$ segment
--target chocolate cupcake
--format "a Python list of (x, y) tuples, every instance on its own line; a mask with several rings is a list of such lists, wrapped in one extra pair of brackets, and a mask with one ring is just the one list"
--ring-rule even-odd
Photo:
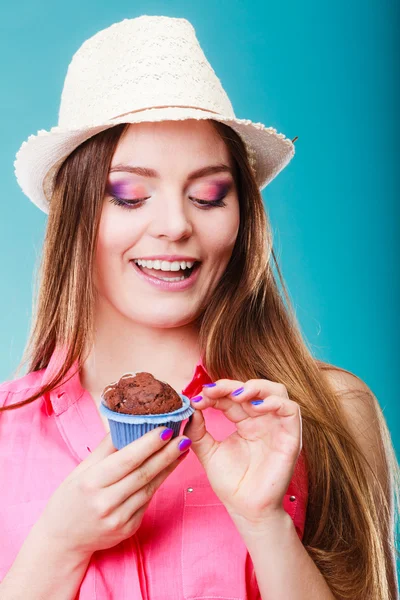
[(162, 425), (169, 427), (174, 431), (173, 438), (179, 435), (182, 421), (188, 418), (195, 411), (190, 405), (190, 400), (185, 396), (177, 393), (168, 383), (155, 379), (152, 374), (145, 372), (124, 374), (118, 381), (106, 386), (103, 392), (100, 412), (108, 418), (112, 440), (116, 448), (119, 449), (153, 429)]
[(103, 396), (106, 406), (110, 409), (120, 413), (140, 415), (159, 414), (169, 413), (182, 408), (182, 400), (176, 391), (167, 383), (155, 379), (152, 374), (145, 372), (140, 372), (135, 375), (129, 374), (123, 375), (116, 384), (109, 385), (103, 392)]

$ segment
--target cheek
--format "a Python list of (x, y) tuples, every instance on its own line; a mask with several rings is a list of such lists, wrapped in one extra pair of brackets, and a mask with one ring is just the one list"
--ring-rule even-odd
[(106, 206), (104, 206), (99, 226), (96, 251), (96, 271), (100, 274), (112, 274), (115, 270), (116, 263), (120, 263), (123, 256), (136, 242), (141, 233), (138, 230), (138, 224), (133, 221), (129, 214), (126, 217), (122, 210), (113, 210)]
[(232, 232), (228, 235), (227, 235), (220, 231), (219, 235), (213, 237), (209, 236), (205, 241), (210, 255), (223, 260), (228, 260), (232, 252), (237, 236), (237, 232)]
[(105, 202), (100, 220), (98, 238), (98, 247), (103, 251), (109, 251), (113, 253), (117, 252), (121, 253), (128, 249), (137, 240), (140, 235), (140, 220), (136, 215), (132, 215), (128, 210), (114, 207), (111, 203)]
[(229, 259), (236, 241), (239, 228), (239, 210), (233, 210), (227, 214), (221, 214), (217, 216), (222, 218), (208, 219), (207, 227), (201, 227), (202, 244), (207, 251), (209, 255), (217, 257), (221, 259)]

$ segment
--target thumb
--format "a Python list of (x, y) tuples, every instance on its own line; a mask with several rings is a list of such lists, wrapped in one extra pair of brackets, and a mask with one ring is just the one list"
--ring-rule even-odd
[(197, 408), (185, 426), (183, 434), (190, 438), (192, 442), (191, 448), (199, 460), (204, 466), (213, 455), (219, 444), (206, 429), (203, 412)]

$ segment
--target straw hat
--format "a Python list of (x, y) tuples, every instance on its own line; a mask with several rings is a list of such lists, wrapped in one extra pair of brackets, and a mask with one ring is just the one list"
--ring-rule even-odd
[(155, 122), (164, 120), (213, 119), (227, 124), (239, 134), (245, 143), (258, 186), (261, 190), (288, 164), (294, 154), (294, 146), (291, 140), (271, 127), (245, 119), (236, 118), (229, 98), (199, 45), (193, 26), (186, 19), (144, 15), (133, 19), (125, 19), (100, 31), (84, 42), (74, 55), (68, 68), (61, 97), (58, 125), (48, 130), (39, 130), (36, 135), (30, 135), (18, 150), (14, 164), (16, 178), (22, 190), (41, 210), (48, 213), (56, 174), (65, 158), (79, 145), (96, 134), (119, 123)]

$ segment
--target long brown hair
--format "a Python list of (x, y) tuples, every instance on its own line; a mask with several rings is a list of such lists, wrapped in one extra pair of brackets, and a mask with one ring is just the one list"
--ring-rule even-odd
[[(226, 124), (210, 121), (226, 144), (236, 169), (236, 181), (240, 203), (240, 227), (231, 259), (223, 276), (199, 319), (200, 344), (206, 369), (214, 379), (226, 377), (245, 381), (252, 378), (263, 378), (284, 383), (291, 399), (300, 404), (303, 424), (303, 445), (308, 471), (309, 493), (303, 544), (325, 578), (334, 595), (344, 600), (392, 600), (394, 592), (392, 560), (396, 550), (390, 504), (377, 478), (373, 485), (368, 474), (371, 469), (350, 432), (344, 416), (339, 393), (333, 388), (325, 370), (335, 367), (314, 358), (301, 334), (273, 248), (271, 229), (261, 196), (250, 168), (245, 147), (240, 137)], [(2, 408), (7, 411), (32, 402), (58, 386), (76, 361), (82, 366), (93, 337), (93, 312), (95, 292), (92, 276), (98, 228), (109, 168), (116, 145), (127, 125), (121, 124), (100, 133), (86, 141), (67, 157), (59, 170), (51, 202), (41, 267), (37, 301), (31, 334), (21, 364), (28, 363), (28, 372), (45, 369), (56, 346), (68, 348), (65, 361), (53, 378), (24, 401)], [(392, 480), (391, 493), (399, 507), (399, 470), (388, 428), (375, 398), (382, 449)]]

